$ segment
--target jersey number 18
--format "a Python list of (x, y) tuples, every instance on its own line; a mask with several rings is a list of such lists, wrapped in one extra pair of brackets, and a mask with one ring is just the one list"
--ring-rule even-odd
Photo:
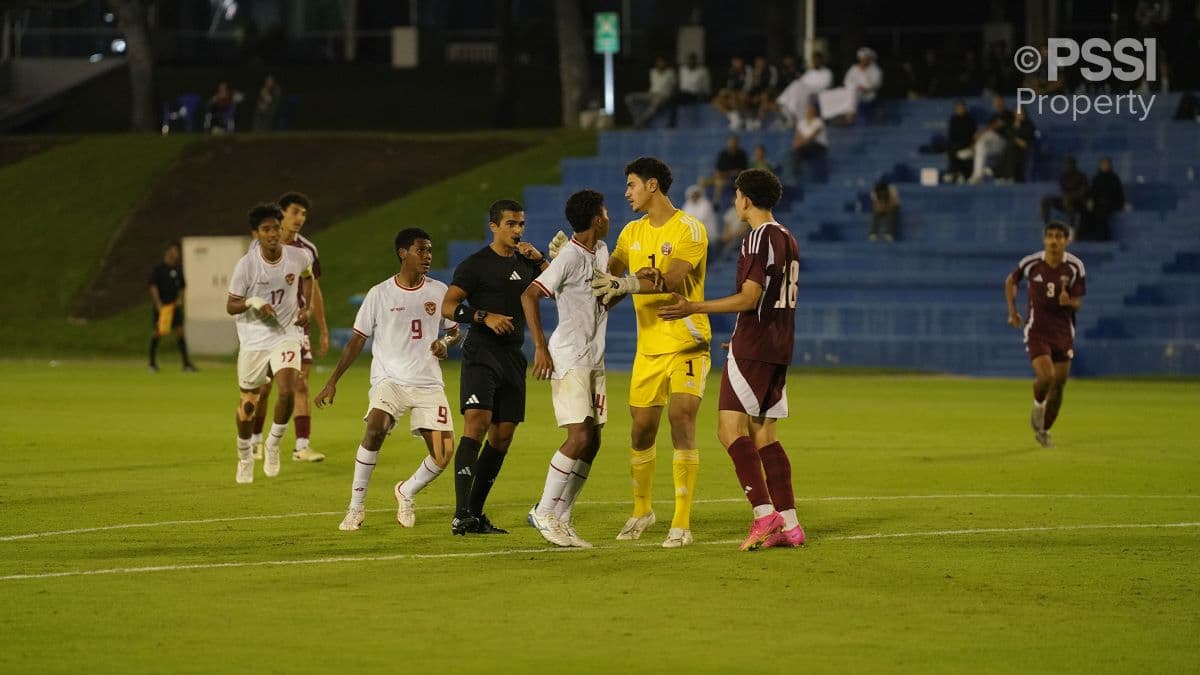
[(781, 289), (779, 297), (773, 308), (781, 308), (794, 309), (797, 304), (798, 287), (799, 265), (799, 261), (793, 260), (788, 267), (785, 268), (783, 282), (787, 289)]

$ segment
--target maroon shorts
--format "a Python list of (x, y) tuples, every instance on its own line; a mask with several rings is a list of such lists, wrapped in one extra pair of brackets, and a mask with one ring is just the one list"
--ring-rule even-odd
[(1054, 363), (1070, 362), (1074, 357), (1073, 341), (1070, 337), (1062, 338), (1031, 335), (1026, 338), (1026, 350), (1031, 361), (1039, 356), (1049, 356)]
[(788, 366), (784, 365), (735, 358), (731, 351), (727, 358), (722, 378), (718, 409), (745, 413), (753, 417), (763, 417), (781, 419), (789, 416), (785, 384)]

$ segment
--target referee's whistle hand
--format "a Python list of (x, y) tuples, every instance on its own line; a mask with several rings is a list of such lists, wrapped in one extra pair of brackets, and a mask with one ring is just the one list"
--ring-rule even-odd
[(496, 334), (505, 335), (512, 333), (515, 330), (512, 322), (512, 317), (489, 312), (485, 318), (485, 325)]

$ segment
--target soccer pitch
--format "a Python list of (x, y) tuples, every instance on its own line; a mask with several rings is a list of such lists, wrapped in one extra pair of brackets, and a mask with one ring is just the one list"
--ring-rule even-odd
[[(368, 518), (359, 532), (340, 532), (366, 400), (366, 358), (343, 378), (335, 407), (314, 412), (313, 446), (330, 457), (320, 465), (284, 463), (281, 477), (234, 484), (234, 365), (202, 362), (200, 374), (180, 374), (169, 348), (158, 376), (133, 363), (0, 363), (0, 672), (492, 671), (643, 672), (881, 672), (1196, 672), (1200, 667), (1200, 451), (1195, 428), (1200, 389), (1194, 382), (1072, 380), (1055, 434), (1057, 450), (1040, 450), (1028, 429), (1029, 382), (912, 376), (795, 375), (788, 381), (792, 417), (779, 427), (792, 461), (800, 516), (810, 542), (799, 550), (736, 551), (751, 516), (726, 455), (715, 440), (716, 373), (698, 425), (702, 462), (693, 522), (696, 544), (680, 551), (660, 548), (672, 510), (668, 431), (661, 428), (655, 495), (659, 521), (639, 543), (612, 540), (629, 511), (627, 373), (609, 375), (613, 407), (602, 450), (575, 512), (580, 534), (597, 545), (594, 550), (554, 550), (523, 522), (562, 435), (554, 426), (547, 383), (529, 381), (528, 414), (490, 499), (488, 515), (511, 535), (451, 537), (452, 479), (444, 475), (417, 497), (417, 525), (409, 531), (395, 525), (392, 485), (413, 471), (424, 445), (400, 431), (386, 442), (367, 498)], [(457, 366), (447, 364), (448, 396), (457, 401)], [(313, 374), (314, 394), (328, 373)]]

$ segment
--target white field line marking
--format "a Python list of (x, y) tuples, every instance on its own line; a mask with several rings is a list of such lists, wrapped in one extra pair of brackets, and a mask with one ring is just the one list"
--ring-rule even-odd
[[(554, 547), (532, 548), (456, 553), (414, 554), (398, 554), (378, 556), (348, 556), (293, 560), (204, 563), (114, 568), (0, 576), (0, 581), (28, 580), (67, 577), (147, 573), (154, 572), (304, 565), (412, 560), (468, 558), (550, 553), (565, 554), (589, 550)], [(1117, 524), (1095, 524), (1006, 528), (989, 528), (853, 535), (822, 537), (820, 541), (853, 541), (916, 537), (939, 537), (984, 534), (1001, 534), (1039, 532), (1057, 532), (1107, 529), (1193, 528), (1200, 527), (1200, 522), (1178, 522), (1173, 523)], [(721, 540), (717, 541), (699, 542), (693, 545), (737, 545), (740, 540)], [(590, 550), (609, 550), (622, 548), (616, 545), (601, 545)], [(640, 548), (661, 546), (653, 542), (641, 542), (633, 546)]]
[[(969, 493), (959, 494), (797, 497), (796, 502), (890, 501), (917, 500), (996, 499), (1151, 499), (1155, 500), (1172, 499), (1200, 499), (1200, 495), (1063, 494)], [(310, 517), (344, 515), (344, 511), (310, 512), (208, 518), (120, 524), (0, 536), (0, 542), (24, 540), (57, 536), (127, 529), (151, 528), (178, 525), (192, 525), (247, 521), (270, 520)], [(694, 500), (698, 504), (742, 503), (745, 498), (723, 498), (718, 499)], [(628, 500), (580, 502), (586, 506), (607, 506), (629, 504)], [(454, 507), (450, 505), (417, 506), (416, 510), (449, 510)], [(368, 513), (389, 512), (394, 509), (368, 509)], [(522, 504), (506, 504), (496, 508), (520, 508)], [(662, 499), (655, 503), (674, 504), (673, 500)]]

